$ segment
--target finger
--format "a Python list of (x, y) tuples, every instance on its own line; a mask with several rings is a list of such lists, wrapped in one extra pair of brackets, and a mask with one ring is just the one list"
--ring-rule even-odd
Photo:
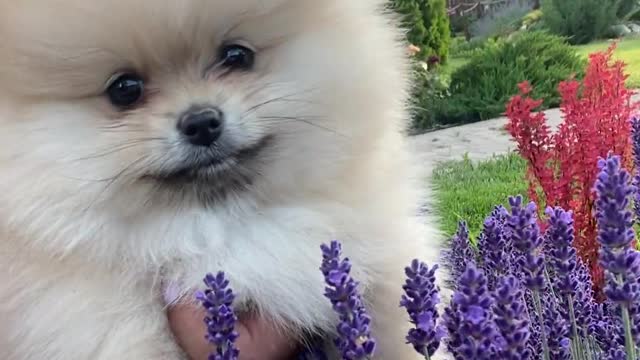
[(238, 348), (240, 349), (240, 360), (276, 360), (289, 359), (295, 354), (296, 348), (296, 343), (292, 341), (290, 337), (276, 328), (269, 322), (259, 318), (244, 318), (240, 320), (241, 327), (244, 331), (239, 333), (240, 335), (237, 341)]
[(209, 355), (212, 350), (212, 347), (205, 338), (206, 331), (206, 327), (203, 320), (205, 316), (205, 311), (191, 306), (181, 305), (171, 307), (168, 313), (169, 324), (178, 344), (189, 356), (193, 360), (207, 360)]
[[(238, 322), (235, 327), (239, 335), (236, 344), (240, 352), (239, 360), (277, 360), (286, 359), (294, 355), (297, 345), (281, 332), (277, 330), (267, 322), (256, 318), (249, 318)], [(203, 320), (206, 315), (205, 310), (198, 307), (185, 305), (177, 305), (169, 310), (169, 321), (178, 343), (193, 360), (207, 360), (209, 355), (213, 351), (213, 347), (205, 340), (206, 327)]]

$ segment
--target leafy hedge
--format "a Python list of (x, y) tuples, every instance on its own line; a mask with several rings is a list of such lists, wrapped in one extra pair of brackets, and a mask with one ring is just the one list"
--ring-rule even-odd
[(469, 62), (454, 72), (451, 76), (449, 90), (434, 92), (432, 88), (426, 88), (416, 96), (416, 126), (422, 129), (440, 125), (474, 122), (503, 115), (504, 107), (511, 97), (518, 92), (518, 83), (527, 80), (535, 87), (533, 97), (546, 99), (542, 107), (555, 106), (559, 104), (558, 84), (572, 75), (581, 76), (584, 70), (585, 62), (563, 38), (544, 32), (535, 31), (519, 33), (510, 39), (487, 44), (479, 51), (474, 52)]

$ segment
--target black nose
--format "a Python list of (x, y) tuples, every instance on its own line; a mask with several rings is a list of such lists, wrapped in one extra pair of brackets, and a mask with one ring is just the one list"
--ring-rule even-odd
[(191, 144), (198, 146), (210, 146), (221, 136), (223, 129), (223, 113), (218, 109), (214, 107), (193, 107), (183, 114), (178, 123), (178, 129)]

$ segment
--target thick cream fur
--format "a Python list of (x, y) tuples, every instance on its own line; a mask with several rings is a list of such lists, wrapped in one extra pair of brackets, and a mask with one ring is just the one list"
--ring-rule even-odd
[[(404, 267), (415, 257), (433, 262), (437, 255), (437, 240), (431, 224), (417, 215), (424, 198), (421, 174), (416, 173), (403, 135), (407, 120), (408, 65), (400, 32), (393, 26), (393, 19), (381, 10), (384, 1), (362, 0), (102, 0), (0, 0), (0, 268), (4, 270), (0, 284), (0, 360), (180, 359), (184, 356), (175, 346), (167, 326), (161, 284), (180, 283), (186, 291), (199, 288), (204, 273), (225, 269), (241, 304), (250, 303), (292, 336), (315, 331), (333, 331), (335, 318), (323, 295), (319, 245), (338, 238), (353, 262), (353, 275), (360, 280), (376, 324), (374, 331), (379, 341), (378, 359), (419, 359), (403, 341), (408, 319), (398, 306)], [(227, 114), (229, 135), (240, 145), (249, 145), (268, 135), (275, 140), (254, 166), (257, 177), (250, 188), (232, 194), (214, 207), (204, 207), (193, 198), (171, 196), (138, 179), (147, 171), (179, 162), (180, 152), (174, 117), (196, 101), (219, 105)], [(124, 115), (112, 107), (103, 94), (108, 79), (121, 70), (136, 70), (147, 78), (149, 97), (141, 107)], [(240, 39), (258, 50), (255, 71), (221, 78), (201, 76), (223, 41)]]

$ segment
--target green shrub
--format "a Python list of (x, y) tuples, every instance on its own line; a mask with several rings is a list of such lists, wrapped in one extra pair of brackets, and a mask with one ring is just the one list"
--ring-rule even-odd
[(619, 7), (617, 13), (617, 17), (621, 19), (627, 19), (631, 18), (638, 12), (639, 4), (638, 0), (620, 0)]
[(391, 6), (403, 16), (403, 25), (409, 30), (407, 35), (409, 42), (421, 48), (421, 52), (420, 57), (425, 58), (434, 55), (439, 57), (441, 62), (446, 62), (449, 54), (449, 49), (451, 37), (450, 23), (446, 8), (446, 0), (392, 0)]
[(448, 89), (448, 76), (440, 71), (428, 71), (417, 64), (414, 68), (414, 89), (412, 99), (413, 126), (416, 131), (438, 128), (438, 119), (435, 115), (443, 111), (436, 108), (445, 104), (442, 100), (449, 96)]
[(628, 13), (625, 17), (626, 20), (636, 22), (640, 22), (640, 2), (638, 6), (638, 7), (635, 8)]
[(484, 40), (486, 39), (476, 38), (467, 41), (462, 37), (457, 37), (452, 40), (450, 48), (450, 53), (451, 57), (458, 58), (469, 58), (475, 53), (482, 50), (486, 43), (495, 41), (491, 39)]
[(594, 40), (605, 36), (609, 30), (610, 27), (618, 21), (617, 13), (621, 6), (621, 0), (544, 0), (543, 4), (544, 20), (547, 27), (555, 34), (566, 37), (571, 44), (584, 44)]
[(419, 107), (430, 110), (431, 114), (418, 116), (417, 118), (430, 118), (430, 123), (441, 124), (467, 123), (501, 116), (510, 97), (518, 92), (517, 84), (525, 80), (531, 82), (535, 89), (533, 98), (545, 98), (545, 106), (554, 106), (559, 103), (558, 84), (572, 75), (581, 76), (585, 62), (563, 38), (543, 32), (522, 32), (509, 39), (486, 44), (481, 51), (473, 55), (468, 63), (457, 70), (451, 75), (449, 94), (435, 98), (428, 98), (429, 102)]
[(535, 26), (542, 21), (543, 17), (543, 12), (541, 9), (537, 9), (529, 12), (522, 18), (522, 24), (525, 28), (529, 29), (533, 26)]
[(451, 39), (450, 50), (450, 54), (452, 57), (456, 57), (459, 53), (466, 50), (466, 47), (468, 42), (464, 36), (456, 36)]

